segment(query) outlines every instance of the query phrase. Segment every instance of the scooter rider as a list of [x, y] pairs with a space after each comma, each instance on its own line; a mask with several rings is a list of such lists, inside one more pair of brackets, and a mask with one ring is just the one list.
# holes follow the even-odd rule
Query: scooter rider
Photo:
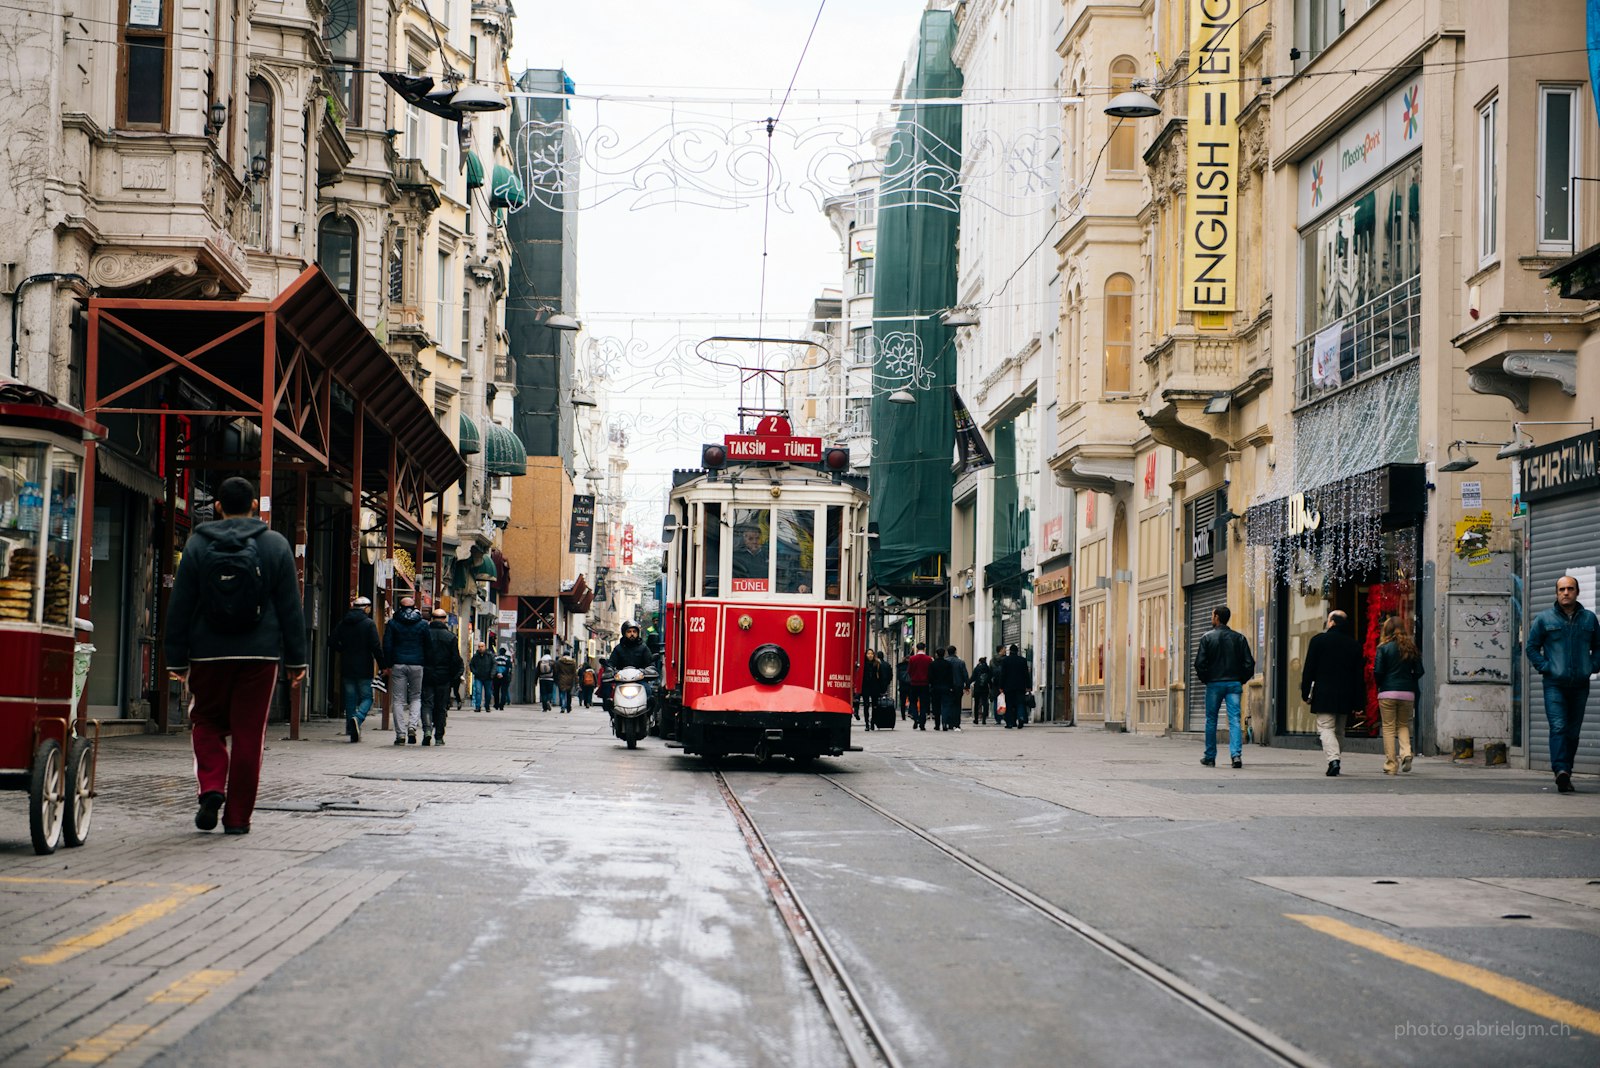
[[[622, 668], [633, 667], [649, 672], [654, 666], [654, 654], [642, 639], [640, 626], [635, 620], [629, 620], [623, 624], [621, 640], [613, 650], [610, 660], [610, 664], [613, 674]], [[651, 687], [646, 681], [647, 693]]]

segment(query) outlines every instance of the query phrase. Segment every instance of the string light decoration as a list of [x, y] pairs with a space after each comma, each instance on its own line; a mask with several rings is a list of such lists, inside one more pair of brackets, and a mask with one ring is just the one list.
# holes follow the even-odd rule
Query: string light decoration
[[[569, 213], [589, 210], [617, 201], [631, 210], [690, 206], [729, 211], [760, 206], [770, 197], [770, 208], [783, 212], [821, 211], [828, 200], [850, 193], [850, 166], [878, 156], [877, 130], [835, 121], [783, 122], [769, 136], [765, 122], [730, 120], [725, 124], [674, 119], [635, 136], [605, 123], [585, 129], [570, 121], [528, 120], [513, 132], [514, 159], [528, 202], [508, 208], [513, 213], [533, 202], [550, 211]], [[886, 205], [927, 207], [957, 213], [963, 200], [977, 201], [1007, 216], [1021, 217], [1051, 210], [1058, 201], [1060, 129], [1036, 125], [1000, 134], [979, 129], [968, 135], [965, 146], [947, 147], [933, 132], [917, 124], [913, 135], [961, 160], [959, 170], [926, 157], [909, 166], [892, 143], [885, 158], [879, 195]]]
[[[1384, 466], [1416, 461], [1420, 374], [1415, 362], [1398, 371], [1379, 376], [1308, 408], [1295, 416], [1293, 469], [1270, 480], [1262, 495], [1270, 499], [1247, 510], [1245, 517], [1246, 539], [1254, 558], [1246, 577], [1253, 589], [1287, 582], [1307, 593], [1376, 577], [1409, 583], [1417, 569], [1415, 539], [1384, 532], [1385, 496]], [[1414, 504], [1419, 515], [1425, 502], [1400, 502]]]

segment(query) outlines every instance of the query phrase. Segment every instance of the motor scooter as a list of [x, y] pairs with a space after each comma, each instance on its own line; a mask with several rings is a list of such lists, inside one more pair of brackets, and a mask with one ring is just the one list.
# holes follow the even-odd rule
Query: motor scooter
[[605, 702], [614, 734], [625, 742], [629, 749], [636, 748], [638, 740], [646, 735], [649, 719], [650, 695], [647, 683], [660, 678], [655, 670], [629, 667], [618, 670], [613, 677], [610, 698]]

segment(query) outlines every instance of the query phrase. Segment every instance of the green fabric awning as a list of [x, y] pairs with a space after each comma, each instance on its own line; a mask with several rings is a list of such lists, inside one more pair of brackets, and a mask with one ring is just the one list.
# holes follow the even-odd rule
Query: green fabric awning
[[468, 151], [466, 159], [466, 183], [469, 190], [484, 186], [485, 173], [482, 162], [475, 151]]
[[520, 476], [526, 473], [527, 452], [523, 443], [512, 430], [490, 421], [483, 426], [484, 455], [486, 471], [492, 476]]
[[475, 422], [462, 413], [459, 417], [459, 453], [464, 456], [476, 454], [482, 451], [482, 436]]
[[526, 201], [526, 195], [518, 178], [510, 169], [501, 165], [495, 165], [493, 172], [493, 180], [490, 187], [490, 196], [489, 203], [491, 208], [520, 208]]

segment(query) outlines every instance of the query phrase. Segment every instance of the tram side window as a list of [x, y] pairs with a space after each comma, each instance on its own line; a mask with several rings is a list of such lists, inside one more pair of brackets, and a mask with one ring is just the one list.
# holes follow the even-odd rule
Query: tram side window
[[[45, 445], [28, 442], [0, 443], [0, 620], [16, 622], [39, 622], [37, 611], [42, 572], [41, 543], [50, 488], [45, 484], [44, 461]], [[54, 586], [55, 568], [47, 572]]]
[[776, 509], [777, 537], [776, 541], [778, 593], [807, 594], [813, 592], [815, 552], [815, 511], [808, 509]]
[[830, 506], [827, 510], [826, 530], [824, 591], [827, 599], [838, 600], [846, 595], [841, 580], [841, 571], [843, 524], [844, 509], [839, 506]]
[[711, 503], [704, 506], [703, 519], [703, 551], [701, 571], [701, 597], [720, 598], [720, 555], [722, 524], [722, 511], [719, 503]]
[[732, 592], [770, 592], [770, 576], [771, 510], [764, 508], [734, 508], [733, 513], [733, 524], [735, 540], [732, 551]]

